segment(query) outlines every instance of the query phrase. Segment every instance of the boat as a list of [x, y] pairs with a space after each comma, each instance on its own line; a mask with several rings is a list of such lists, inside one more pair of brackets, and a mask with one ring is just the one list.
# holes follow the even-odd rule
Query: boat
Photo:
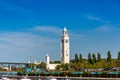
[[50, 80], [57, 80], [55, 77], [51, 77]]
[[56, 78], [52, 78], [49, 80], [58, 80]]
[[56, 80], [58, 79], [52, 76], [50, 76], [45, 79], [50, 80]]
[[12, 80], [6, 77], [1, 77], [0, 80]]
[[32, 80], [30, 78], [24, 77], [19, 80]]

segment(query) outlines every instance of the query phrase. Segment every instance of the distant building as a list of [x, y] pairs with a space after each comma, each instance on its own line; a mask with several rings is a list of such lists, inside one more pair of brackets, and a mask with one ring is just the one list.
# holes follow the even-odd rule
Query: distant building
[[[60, 43], [61, 47], [60, 46], [61, 54], [60, 52], [61, 55], [61, 63], [64, 64], [71, 62], [70, 61], [70, 50], [69, 37], [67, 31], [66, 27], [65, 29], [64, 27], [63, 33], [61, 39], [61, 45]], [[54, 70], [57, 65], [61, 65], [59, 64], [50, 64], [50, 58], [48, 54], [46, 56], [46, 69], [53, 70]]]

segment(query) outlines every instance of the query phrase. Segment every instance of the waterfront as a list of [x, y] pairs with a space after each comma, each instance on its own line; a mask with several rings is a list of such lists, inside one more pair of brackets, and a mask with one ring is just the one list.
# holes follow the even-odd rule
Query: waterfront
[[[10, 79], [11, 80], [20, 80], [20, 79], [25, 77], [30, 79], [33, 80], [120, 80], [120, 78], [105, 78], [97, 77], [99, 78], [95, 77], [60, 77], [46, 76], [4, 76]], [[27, 79], [26, 78], [26, 80], [27, 80]]]

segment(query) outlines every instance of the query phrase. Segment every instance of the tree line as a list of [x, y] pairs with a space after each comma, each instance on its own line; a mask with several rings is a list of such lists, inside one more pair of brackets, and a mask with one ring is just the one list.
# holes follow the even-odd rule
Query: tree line
[[[60, 70], [61, 68], [73, 70], [76, 70], [80, 68], [84, 68], [89, 69], [94, 68], [98, 69], [99, 68], [107, 68], [120, 67], [120, 53], [119, 51], [116, 59], [113, 59], [110, 51], [107, 52], [107, 57], [106, 58], [102, 58], [100, 53], [98, 52], [97, 54], [91, 53], [93, 54], [89, 53], [88, 54], [87, 58], [83, 58], [82, 54], [77, 54], [77, 52], [74, 56], [74, 59], [71, 60], [69, 64], [62, 64], [57, 66], [56, 69], [56, 70]], [[68, 67], [69, 65], [69, 69]]]
[[[88, 53], [88, 58], [87, 59], [83, 59], [82, 54], [79, 54], [79, 56], [76, 52], [73, 62], [72, 60], [73, 63], [77, 63], [77, 66], [85, 68], [87, 67], [87, 68], [91, 67], [90, 68], [94, 67], [92, 68], [98, 68], [111, 67], [109, 68], [116, 67], [120, 67], [120, 52], [118, 52], [117, 59], [112, 59], [112, 56], [110, 51], [108, 51], [107, 54], [107, 58], [101, 58], [101, 54], [98, 52], [96, 57], [96, 54], [92, 53], [94, 54]], [[83, 66], [85, 67], [81, 66], [86, 64], [87, 65], [89, 66]]]
[[[98, 51], [97, 56], [96, 58], [96, 54], [92, 53], [94, 54], [88, 53], [88, 58], [85, 60], [87, 60], [89, 64], [95, 64], [96, 62], [100, 62], [102, 60], [101, 55]], [[72, 62], [78, 63], [79, 62], [83, 63], [83, 59], [84, 60], [81, 53], [80, 55], [79, 53], [79, 55], [76, 53], [73, 61]], [[109, 51], [108, 50], [107, 55], [106, 62], [111, 62], [112, 60], [111, 52]], [[118, 52], [117, 60], [120, 60], [120, 52]], [[78, 58], [78, 56], [79, 56], [79, 57]]]

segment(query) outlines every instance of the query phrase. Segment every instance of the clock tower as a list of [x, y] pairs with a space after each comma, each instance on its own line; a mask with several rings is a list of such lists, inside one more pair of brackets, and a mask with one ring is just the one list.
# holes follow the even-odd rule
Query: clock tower
[[69, 41], [69, 37], [67, 31], [66, 27], [65, 29], [64, 27], [63, 33], [61, 39], [61, 63], [66, 64], [64, 63], [69, 63], [70, 61], [70, 51], [69, 46], [70, 48]]

